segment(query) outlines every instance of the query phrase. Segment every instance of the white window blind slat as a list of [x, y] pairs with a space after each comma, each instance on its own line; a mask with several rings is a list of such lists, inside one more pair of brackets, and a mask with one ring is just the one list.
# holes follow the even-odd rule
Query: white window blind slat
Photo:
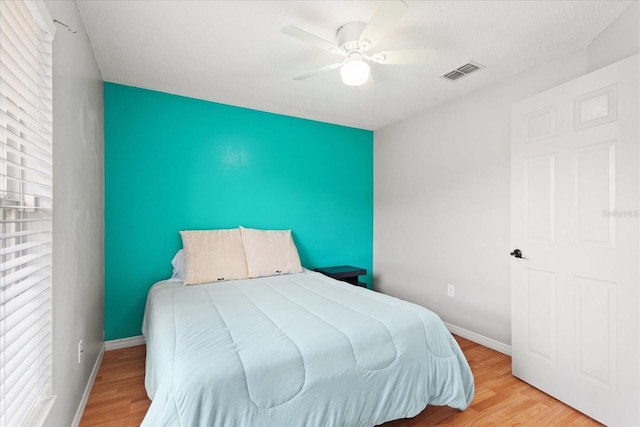
[[[4, 178], [12, 180], [18, 183], [29, 184], [35, 185], [38, 188], [42, 187], [43, 190], [53, 188], [48, 181], [49, 174], [39, 169], [37, 164], [20, 165], [12, 161], [5, 161], [6, 168], [9, 168], [9, 174], [0, 173], [0, 179]], [[29, 191], [30, 194], [35, 195], [41, 194], [37, 191]]]
[[[21, 294], [21, 293], [26, 292], [32, 287], [36, 286], [40, 283], [50, 278], [48, 276], [45, 271], [45, 273], [38, 275], [33, 275], [23, 281], [24, 283], [19, 286], [8, 286], [3, 289], [6, 295], [6, 300], [7, 302]], [[45, 286], [49, 286], [48, 282]]]
[[2, 284], [2, 288], [9, 286], [23, 279], [44, 269], [49, 267], [45, 265], [33, 265], [22, 269], [18, 270], [13, 273], [7, 274], [5, 276], [6, 280]]
[[6, 384], [5, 389], [8, 395], [16, 391], [15, 387], [20, 385], [21, 379], [26, 375], [37, 375], [37, 371], [30, 368], [38, 363], [38, 346], [39, 344], [38, 333], [27, 335], [27, 338], [24, 342], [24, 347], [13, 349], [15, 353], [13, 357], [9, 358], [5, 361], [6, 371]]
[[[48, 350], [44, 352], [42, 346], [48, 344], [50, 336], [45, 329], [51, 326], [50, 322], [42, 324], [38, 318], [38, 311], [34, 310], [31, 315], [23, 320], [25, 324], [20, 326], [19, 330], [12, 330], [15, 336], [11, 346], [7, 346], [6, 351], [6, 358], [4, 366], [5, 390], [5, 395], [10, 395], [12, 383], [19, 384], [20, 379], [23, 375], [18, 369], [24, 362], [25, 347], [14, 346], [13, 343], [24, 338], [26, 347], [29, 347], [29, 353], [39, 360], [42, 355], [50, 353]], [[41, 364], [34, 362], [23, 366], [28, 369], [32, 373]], [[48, 303], [43, 300], [43, 304]]]
[[[49, 223], [47, 222], [51, 220], [50, 219], [44, 218], [17, 218], [9, 219], [9, 218], [4, 220], [4, 224], [6, 225], [15, 224], [20, 224], [25, 227], [27, 223]], [[0, 207], [0, 211], [3, 210], [7, 210], [9, 209]], [[47, 211], [42, 211], [45, 212]]]
[[[5, 156], [20, 156], [25, 159], [31, 160], [35, 162], [41, 162], [43, 166], [51, 167], [51, 155], [44, 150], [35, 151], [35, 149], [31, 149], [35, 153], [21, 151], [12, 144], [16, 144], [16, 140], [0, 139], [0, 150]], [[4, 131], [4, 130], [0, 125], [0, 131]], [[3, 135], [3, 138], [7, 138], [7, 135]]]
[[31, 29], [31, 25], [34, 25], [32, 14], [27, 5], [21, 2], [11, 2], [7, 7], [9, 11], [12, 15], [14, 19], [14, 25], [17, 27], [22, 28], [27, 35], [36, 30]]
[[[4, 365], [8, 375], [12, 375], [15, 371], [20, 361], [25, 359], [26, 354], [33, 351], [39, 344], [39, 336], [38, 338], [39, 330], [34, 334], [25, 334], [21, 336], [13, 343], [7, 347], [7, 360]], [[8, 380], [8, 388], [11, 388], [12, 381]]]
[[[30, 218], [25, 215], [19, 217], [13, 218], [6, 218], [4, 221], [4, 225], [10, 225], [15, 224], [15, 227], [19, 227], [20, 231], [25, 230], [29, 223], [32, 223], [32, 227], [41, 227], [42, 230], [51, 230], [50, 226], [51, 212], [51, 208], [46, 210], [41, 210], [39, 216]], [[5, 208], [0, 205], [0, 217], [3, 211], [16, 210], [11, 208]]]
[[21, 1], [0, 1], [0, 427], [22, 426], [43, 397], [50, 397], [51, 383], [51, 322], [52, 154], [52, 39], [55, 28], [42, 0], [25, 0]]
[[[38, 330], [34, 333], [29, 333], [26, 338], [20, 337], [22, 347], [11, 347], [12, 355], [5, 363], [6, 386], [7, 396], [16, 391], [15, 387], [19, 387], [23, 376], [28, 375], [34, 375], [38, 376], [38, 369], [32, 369], [33, 366], [40, 368], [40, 347], [43, 341]], [[47, 340], [51, 337], [45, 337]]]
[[17, 109], [19, 114], [21, 114], [29, 124], [35, 128], [38, 126], [37, 119], [38, 118], [37, 113], [38, 107], [37, 100], [30, 100], [25, 96], [29, 94], [21, 94], [10, 79], [8, 78], [12, 76], [6, 76], [2, 71], [1, 61], [0, 64], [0, 95], [5, 99], [0, 99], [0, 110], [13, 112]]
[[7, 401], [7, 405], [6, 409], [8, 426], [17, 426], [24, 425], [26, 418], [31, 410], [31, 407], [34, 406], [32, 402], [36, 400], [38, 395], [38, 379], [36, 375], [30, 375], [24, 377], [23, 381], [19, 389], [15, 393], [16, 397], [11, 401]]
[[0, 248], [0, 256], [4, 256], [10, 254], [35, 248], [42, 245], [48, 244], [50, 242], [36, 241], [26, 242], [24, 243], [11, 245], [10, 247]]
[[26, 237], [39, 234], [42, 233], [47, 233], [47, 231], [41, 230], [27, 230], [25, 231], [17, 232], [9, 235], [7, 234], [1, 234], [0, 232], [0, 247], [4, 247], [5, 243], [2, 240], [10, 238]]
[[47, 254], [29, 253], [30, 254], [22, 256], [12, 259], [14, 260], [3, 262], [5, 263], [0, 264], [0, 271], [4, 273], [9, 270], [25, 266], [30, 262], [35, 261]]
[[[7, 160], [4, 164], [7, 170], [6, 173], [0, 173], [0, 180], [5, 179], [10, 180], [17, 184], [22, 184], [20, 193], [27, 193], [38, 196], [41, 193], [37, 190], [40, 188], [44, 192], [53, 187], [47, 182], [49, 176], [45, 173], [32, 165], [28, 166], [17, 165], [16, 163]], [[30, 192], [25, 185], [30, 185], [34, 186], [33, 187]]]
[[38, 74], [37, 64], [35, 61], [31, 62], [25, 60], [25, 58], [12, 43], [5, 43], [0, 48], [0, 54], [3, 58], [3, 67], [7, 67], [5, 69], [10, 71], [12, 76], [18, 76], [22, 73], [26, 73], [30, 75], [37, 76]]
[[[39, 140], [43, 139], [43, 132], [33, 132], [29, 134], [17, 128], [8, 122], [16, 119], [8, 117], [4, 124], [0, 124], [0, 129], [3, 133], [3, 137], [0, 141], [2, 152], [7, 154], [5, 159], [15, 160], [15, 158], [20, 158], [31, 159], [35, 161], [42, 160], [46, 162], [50, 158], [51, 154], [47, 151], [46, 147], [40, 147], [38, 144]], [[5, 119], [5, 115], [0, 111], [0, 120]], [[23, 122], [19, 125], [27, 126], [30, 124]]]
[[17, 339], [19, 335], [23, 334], [28, 330], [33, 328], [31, 323], [39, 318], [32, 316], [39, 311], [41, 302], [37, 298], [29, 301], [13, 312], [5, 315], [2, 319], [4, 326], [0, 328], [0, 330], [6, 337], [9, 342], [11, 342]]
[[[12, 70], [3, 63], [0, 67], [1, 80], [3, 84], [0, 87], [1, 93], [9, 92], [13, 92], [13, 97], [9, 98], [19, 109], [11, 111], [19, 117], [21, 116], [30, 119], [30, 121], [37, 117], [37, 88], [33, 87], [32, 82], [26, 81], [19, 78], [14, 74]], [[8, 90], [9, 86], [14, 90]]]
[[[19, 197], [20, 194], [38, 197], [46, 197], [45, 195], [51, 194], [52, 185], [46, 183], [46, 175], [39, 173], [38, 174], [31, 172], [29, 168], [13, 167], [13, 171], [17, 174], [21, 174], [24, 178], [21, 179], [15, 178], [11, 175], [0, 174], [0, 180], [4, 179], [13, 184], [15, 188], [20, 189], [17, 191], [6, 191], [7, 194], [15, 193], [18, 196], [13, 199], [17, 200], [24, 199]], [[8, 163], [7, 168], [9, 168], [13, 166]]]
[[[29, 32], [24, 29], [16, 20], [16, 15], [13, 11], [11, 16], [4, 16], [0, 17], [0, 31], [2, 31], [7, 46], [11, 45], [15, 48], [17, 52], [32, 52], [37, 51], [37, 43], [34, 39], [29, 37]], [[36, 70], [38, 57], [35, 55], [23, 55], [25, 58], [20, 60], [33, 64], [32, 68]], [[11, 10], [13, 9], [10, 5], [7, 10]]]
[[[6, 128], [2, 142], [13, 146], [17, 148], [21, 148], [19, 143], [24, 140], [32, 150], [37, 149], [38, 139], [42, 137], [43, 125], [37, 119], [38, 113], [36, 105], [29, 105], [26, 101], [21, 103], [20, 106], [12, 99], [8, 98], [13, 90], [17, 91], [14, 86], [9, 90], [4, 90], [7, 84], [1, 76], [0, 79], [0, 109], [3, 113], [0, 124], [2, 128]], [[17, 121], [23, 126], [28, 127], [33, 135], [26, 135], [14, 127], [4, 118], [9, 115], [13, 121]], [[0, 66], [0, 73], [4, 72]]]
[[[26, 290], [20, 290], [23, 286], [13, 286], [15, 296], [7, 301], [6, 300], [5, 307], [8, 310], [12, 310], [12, 314], [2, 317], [2, 320], [6, 320], [4, 331], [7, 334], [12, 327], [25, 327], [19, 324], [27, 319], [35, 311], [40, 309], [43, 302], [46, 303], [48, 299], [48, 291], [49, 283], [45, 280], [39, 281], [32, 281], [31, 287]], [[8, 344], [5, 348], [9, 348]]]
[[[11, 40], [14, 32], [10, 24], [6, 22], [3, 18], [0, 23], [0, 31], [6, 35], [7, 42], [0, 48], [0, 52], [5, 60], [3, 61], [4, 65], [14, 69], [13, 74], [17, 76], [26, 75], [37, 75], [38, 73], [39, 66], [36, 58], [23, 55], [22, 52], [33, 49], [33, 50], [37, 51], [37, 46], [35, 45], [25, 48], [23, 44], [19, 43], [15, 43]], [[15, 68], [19, 66], [19, 70]]]
[[45, 106], [52, 100], [52, 80], [47, 74], [53, 69], [50, 65], [52, 57], [49, 53], [38, 51], [39, 61], [37, 71], [38, 87], [37, 89], [40, 97], [37, 101]]
[[[46, 305], [48, 301], [46, 293], [39, 307], [34, 307], [27, 317], [21, 320], [24, 324], [20, 324], [18, 328], [15, 328], [10, 332], [14, 334], [14, 340], [7, 346], [5, 355], [6, 359], [6, 366], [11, 366], [11, 362], [14, 358], [18, 362], [23, 359], [17, 356], [23, 347], [16, 344], [16, 342], [24, 339], [26, 343], [33, 337], [37, 338], [36, 342], [48, 334], [46, 328], [51, 326], [46, 322], [42, 323], [39, 318], [39, 314], [46, 314], [46, 312], [39, 313], [39, 309], [46, 309]], [[12, 370], [9, 370], [7, 375], [11, 374]]]
[[[3, 15], [0, 19], [0, 34], [6, 42], [3, 43], [8, 51], [12, 51], [20, 54], [24, 58], [19, 58], [18, 61], [30, 64], [29, 68], [37, 71], [37, 56], [33, 54], [29, 55], [25, 55], [24, 52], [28, 52], [32, 53], [37, 51], [37, 47], [32, 41], [27, 39], [27, 36], [21, 28], [17, 27], [13, 20]], [[15, 55], [14, 60], [19, 56]]]
[[0, 108], [0, 126], [4, 128], [8, 134], [15, 138], [19, 138], [24, 139], [30, 141], [37, 141], [37, 132], [29, 127], [28, 127], [26, 123], [22, 123], [17, 119], [9, 114], [5, 111]]
[[50, 333], [43, 334], [41, 330], [41, 341], [39, 345], [40, 350], [39, 353], [40, 359], [40, 363], [38, 369], [39, 376], [45, 380], [45, 383], [51, 383], [51, 368], [52, 364], [51, 359], [52, 354], [51, 349], [47, 344], [51, 342], [52, 338], [52, 334], [50, 332], [52, 330], [51, 326], [51, 322], [44, 328]]
[[10, 14], [10, 19], [9, 21], [16, 32], [27, 45], [35, 44], [38, 37], [38, 30], [35, 23], [33, 13], [25, 1], [13, 1], [11, 2], [7, 2], [7, 14]]
[[16, 209], [27, 212], [32, 212], [51, 209], [51, 203], [46, 203], [49, 201], [42, 197], [32, 197], [28, 191], [21, 194], [22, 198], [20, 199], [12, 196], [17, 193], [10, 192], [5, 196], [0, 196], [0, 208], [7, 208]]
[[[51, 353], [45, 353], [40, 353], [40, 358], [39, 365], [37, 371], [37, 375], [43, 376], [42, 373], [51, 372]], [[14, 418], [16, 414], [20, 412], [19, 408], [15, 408], [14, 410], [10, 411], [10, 416]], [[51, 340], [51, 336], [45, 336], [38, 345], [42, 345], [43, 340], [47, 342]], [[2, 400], [0, 404], [3, 407], [7, 407], [6, 400], [2, 395]], [[28, 362], [33, 363], [38, 363], [37, 360], [32, 359]], [[31, 379], [37, 379], [36, 374]], [[31, 383], [36, 386], [37, 381]], [[33, 386], [30, 390], [34, 391]], [[18, 424], [12, 424], [7, 425], [20, 425]], [[49, 376], [49, 383], [51, 380]]]
[[[4, 198], [0, 197], [0, 208], [5, 208], [17, 209], [24, 212], [33, 212], [50, 210], [51, 208], [50, 198], [32, 196], [29, 191], [22, 192], [22, 197], [19, 201], [17, 198], [8, 197]], [[15, 193], [9, 193], [10, 195]]]

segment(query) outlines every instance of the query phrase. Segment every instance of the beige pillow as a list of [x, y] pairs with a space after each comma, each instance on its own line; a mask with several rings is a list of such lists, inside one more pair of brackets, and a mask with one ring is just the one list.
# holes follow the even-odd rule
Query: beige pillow
[[291, 235], [291, 230], [259, 230], [240, 227], [247, 263], [248, 274], [251, 278], [289, 273], [297, 273], [302, 272], [302, 268], [298, 252]]
[[239, 229], [224, 229], [220, 230], [206, 230], [180, 231], [186, 260], [186, 269], [184, 284], [188, 285], [219, 281], [223, 280], [244, 279], [248, 278], [247, 265], [241, 235]]

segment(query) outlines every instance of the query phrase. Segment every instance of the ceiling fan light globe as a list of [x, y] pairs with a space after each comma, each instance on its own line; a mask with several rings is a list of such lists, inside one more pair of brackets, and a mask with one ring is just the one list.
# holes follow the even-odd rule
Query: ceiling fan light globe
[[369, 65], [365, 62], [360, 60], [352, 60], [343, 65], [340, 70], [342, 80], [345, 85], [354, 86], [359, 86], [363, 84], [368, 80], [370, 69]]

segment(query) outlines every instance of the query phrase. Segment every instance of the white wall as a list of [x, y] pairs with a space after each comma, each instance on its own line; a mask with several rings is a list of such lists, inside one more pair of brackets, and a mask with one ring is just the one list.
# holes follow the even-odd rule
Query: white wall
[[[71, 425], [103, 342], [104, 271], [103, 158], [103, 86], [102, 79], [79, 14], [75, 1], [48, 0], [46, 4], [52, 17], [72, 27], [77, 33], [73, 34], [58, 24], [53, 47], [53, 188], [54, 204], [53, 227], [53, 388], [57, 398], [47, 424], [56, 427]], [[80, 339], [84, 339], [85, 357], [81, 364], [77, 364], [77, 344]]]
[[[590, 71], [640, 51], [638, 3], [634, 4], [585, 50], [529, 70], [506, 81], [449, 102], [374, 133], [374, 286], [377, 290], [409, 300], [432, 309], [446, 321], [505, 344], [510, 344], [510, 182], [510, 107], [514, 102], [582, 75]], [[446, 297], [447, 283], [455, 285], [455, 298]]]
[[635, 0], [615, 22], [595, 39], [588, 47], [588, 70], [593, 71], [623, 59], [639, 51], [640, 51], [640, 2]]

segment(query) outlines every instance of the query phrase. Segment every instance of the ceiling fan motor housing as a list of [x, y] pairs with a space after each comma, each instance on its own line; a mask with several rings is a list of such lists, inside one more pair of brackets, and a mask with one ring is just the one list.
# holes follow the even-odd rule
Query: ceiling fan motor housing
[[337, 31], [336, 36], [339, 48], [348, 53], [351, 51], [359, 51], [363, 53], [366, 53], [370, 46], [370, 42], [366, 41], [360, 41], [360, 35], [366, 26], [366, 24], [361, 22], [353, 22], [342, 25]]

